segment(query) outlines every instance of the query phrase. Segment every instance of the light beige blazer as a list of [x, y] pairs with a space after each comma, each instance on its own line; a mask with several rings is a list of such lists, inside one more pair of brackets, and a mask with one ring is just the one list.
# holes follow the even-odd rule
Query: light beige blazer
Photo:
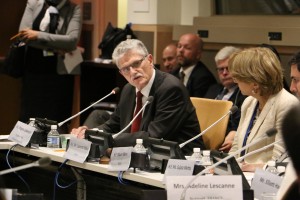
[[[262, 136], [267, 131], [272, 128], [276, 128], [278, 132], [273, 136], [263, 140], [263, 141], [247, 149], [245, 153], [250, 152], [263, 147], [278, 140], [282, 139], [281, 133], [282, 135], [281, 124], [283, 119], [288, 109], [295, 105], [299, 104], [299, 100], [294, 96], [288, 92], [284, 88], [278, 93], [271, 96], [264, 107], [252, 129], [247, 141], [247, 144], [251, 143], [257, 138]], [[254, 110], [258, 101], [254, 97], [248, 96], [245, 100], [242, 105], [241, 110], [241, 116], [240, 121], [234, 140], [232, 147], [229, 153], [231, 154], [241, 148], [242, 148], [243, 141]], [[245, 158], [245, 163], [261, 164], [265, 164], [269, 160], [274, 160], [278, 158], [282, 154], [286, 151], [284, 145], [282, 141], [267, 149], [261, 152], [257, 153]]]

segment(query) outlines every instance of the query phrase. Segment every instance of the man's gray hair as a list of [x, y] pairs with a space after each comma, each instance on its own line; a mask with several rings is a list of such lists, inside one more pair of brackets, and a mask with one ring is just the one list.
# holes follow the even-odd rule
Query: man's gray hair
[[218, 51], [218, 52], [215, 57], [215, 61], [216, 63], [221, 60], [227, 59], [228, 58], [234, 53], [241, 51], [241, 49], [233, 46], [226, 46], [224, 47]]
[[128, 39], [124, 41], [123, 41], [119, 44], [117, 46], [114, 50], [112, 55], [112, 59], [115, 64], [119, 67], [119, 63], [118, 62], [120, 58], [124, 56], [124, 54], [129, 53], [127, 52], [133, 53], [133, 52], [141, 55], [142, 56], [146, 56], [148, 55], [148, 51], [144, 44], [139, 40], [135, 39]]

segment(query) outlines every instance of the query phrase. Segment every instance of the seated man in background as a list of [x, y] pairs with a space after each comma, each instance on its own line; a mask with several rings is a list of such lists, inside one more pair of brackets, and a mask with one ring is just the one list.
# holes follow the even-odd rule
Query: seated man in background
[[290, 90], [299, 100], [300, 96], [300, 52], [297, 52], [291, 59], [288, 64], [289, 64], [291, 70], [290, 73], [291, 82], [290, 86]]
[[174, 75], [179, 78], [186, 87], [189, 93], [190, 97], [204, 97], [210, 85], [217, 83], [217, 82], [214, 76], [211, 72], [200, 60], [202, 54], [203, 42], [201, 38], [196, 34], [189, 33], [181, 36], [178, 43], [177, 48], [177, 60], [180, 67], [172, 73]]
[[217, 68], [218, 75], [220, 82], [219, 84], [215, 84], [210, 86], [204, 98], [216, 99], [221, 100], [228, 100], [233, 102], [233, 105], [236, 105], [239, 109], [239, 110], [232, 115], [230, 117], [227, 128], [226, 135], [224, 142], [219, 150], [227, 152], [230, 150], [240, 119], [240, 109], [242, 104], [246, 96], [242, 95], [237, 85], [233, 80], [228, 70], [228, 63], [230, 55], [237, 52], [241, 50], [241, 49], [231, 46], [226, 46], [217, 53], [215, 57], [215, 61]]
[[172, 44], [168, 44], [164, 49], [162, 53], [162, 57], [163, 65], [162, 71], [164, 71], [170, 73], [175, 70], [180, 66], [178, 66], [177, 57], [177, 47], [175, 43], [170, 43]]
[[[99, 128], [106, 132], [114, 134], [119, 132], [127, 126], [133, 118], [136, 108], [144, 104], [149, 96], [153, 96], [154, 98], [151, 104], [147, 105], [143, 113], [140, 123], [138, 123], [138, 117], [134, 122], [131, 127], [128, 128], [115, 139], [115, 146], [134, 146], [137, 138], [146, 139], [150, 137], [174, 141], [181, 143], [191, 138], [200, 132], [200, 129], [195, 110], [190, 100], [188, 93], [186, 89], [177, 78], [170, 74], [155, 69], [153, 63], [153, 57], [148, 52], [145, 46], [141, 41], [134, 39], [129, 39], [120, 43], [115, 49], [112, 56], [114, 62], [118, 67], [120, 72], [126, 79], [129, 83], [124, 86], [120, 98], [117, 108], [107, 121]], [[191, 154], [194, 147], [205, 148], [200, 138], [186, 145], [183, 149], [184, 154]], [[86, 129], [95, 127], [89, 127], [83, 126], [72, 130], [72, 134], [76, 135], [79, 138], [84, 138], [84, 133]]]

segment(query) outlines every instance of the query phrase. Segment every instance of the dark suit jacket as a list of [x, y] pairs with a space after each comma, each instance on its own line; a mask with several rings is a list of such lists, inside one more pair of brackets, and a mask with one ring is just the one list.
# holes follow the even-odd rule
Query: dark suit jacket
[[[190, 76], [186, 86], [187, 89], [190, 97], [204, 97], [210, 85], [216, 84], [217, 82], [214, 76], [204, 64], [200, 61], [199, 61], [194, 68]], [[174, 75], [178, 78], [179, 78], [179, 74], [180, 68], [171, 73]]]
[[[235, 130], [236, 132], [239, 123], [241, 112], [241, 106], [246, 96], [242, 95], [238, 87], [237, 87], [232, 95], [228, 100], [233, 102], [233, 105], [235, 105], [239, 108], [238, 111], [231, 115], [228, 124], [226, 134], [233, 130]], [[219, 84], [215, 84], [211, 86], [210, 86], [204, 98], [215, 99], [219, 93], [221, 93], [224, 87], [223, 85]]]
[[[136, 142], [137, 138], [147, 139], [148, 137], [161, 138], [181, 143], [191, 138], [200, 132], [200, 129], [196, 113], [185, 87], [180, 82], [177, 78], [167, 73], [162, 72], [158, 70], [155, 70], [156, 75], [149, 95], [154, 97], [152, 103], [147, 106], [144, 112], [141, 124], [140, 131], [135, 133], [130, 133], [130, 128], [116, 138], [115, 139], [115, 146], [133, 146]], [[135, 89], [132, 85], [128, 84], [124, 86], [121, 95], [120, 100], [115, 112], [113, 113], [108, 121], [100, 127], [105, 131], [111, 133], [117, 133], [129, 124], [132, 119], [135, 106], [135, 97], [136, 99]], [[199, 147], [204, 149], [202, 139], [196, 139], [182, 148], [183, 152], [187, 154], [192, 153], [192, 147]]]

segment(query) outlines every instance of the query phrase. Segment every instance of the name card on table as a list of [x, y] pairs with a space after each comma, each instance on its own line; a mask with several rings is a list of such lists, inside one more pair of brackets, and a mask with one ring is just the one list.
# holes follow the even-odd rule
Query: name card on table
[[164, 175], [163, 183], [165, 183], [166, 177], [169, 176], [192, 176], [195, 162], [190, 160], [171, 159], [170, 159], [168, 161]]
[[35, 130], [35, 128], [29, 125], [22, 122], [18, 121], [14, 127], [8, 138], [10, 140], [17, 143], [18, 144], [24, 147], [29, 143], [31, 136], [32, 138], [33, 133]]
[[254, 197], [260, 199], [262, 194], [265, 193], [272, 193], [276, 194], [278, 191], [282, 181], [282, 177], [276, 175], [269, 172], [265, 171], [261, 169], [257, 169], [255, 172], [251, 186], [251, 190], [252, 188], [254, 191]]
[[[230, 176], [224, 175], [226, 176], [200, 176], [189, 185], [187, 190], [183, 199], [211, 200], [212, 199], [217, 200], [228, 199], [235, 200], [239, 200], [243, 199], [242, 186], [242, 179], [240, 175], [234, 175]], [[183, 194], [184, 189], [193, 177], [194, 176], [168, 176], [166, 179], [167, 199], [180, 200]]]
[[69, 141], [69, 145], [67, 150], [65, 154], [64, 153], [64, 158], [81, 163], [83, 163], [86, 159], [89, 153], [91, 145], [91, 142], [83, 139], [79, 139], [74, 137], [71, 137]]
[[113, 148], [110, 159], [110, 162], [108, 167], [108, 171], [125, 171], [129, 168], [131, 160], [131, 153], [133, 149], [133, 147], [117, 147]]

